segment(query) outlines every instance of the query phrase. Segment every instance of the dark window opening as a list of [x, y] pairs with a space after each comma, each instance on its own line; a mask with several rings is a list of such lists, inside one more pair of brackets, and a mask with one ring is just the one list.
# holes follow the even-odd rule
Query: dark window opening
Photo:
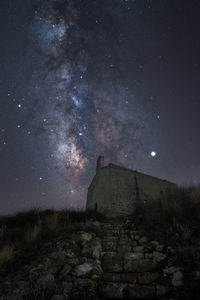
[[95, 211], [97, 211], [97, 203], [95, 203]]

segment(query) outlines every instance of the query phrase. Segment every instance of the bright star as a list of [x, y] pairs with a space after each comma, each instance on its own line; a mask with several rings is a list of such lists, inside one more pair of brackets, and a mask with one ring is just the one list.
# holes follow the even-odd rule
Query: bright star
[[154, 151], [152, 151], [151, 154], [152, 157], [154, 157], [158, 154]]
[[18, 108], [21, 108], [23, 106], [20, 104], [18, 104]]

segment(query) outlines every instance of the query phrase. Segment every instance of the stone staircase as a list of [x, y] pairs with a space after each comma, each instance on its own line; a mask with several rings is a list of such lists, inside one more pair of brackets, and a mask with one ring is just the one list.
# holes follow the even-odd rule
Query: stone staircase
[[[169, 263], [165, 252], [164, 246], [155, 241], [149, 242], [146, 237], [129, 225], [129, 221], [125, 222], [115, 220], [114, 222], [109, 221], [101, 224], [102, 228], [103, 236], [101, 243], [102, 245], [101, 265], [102, 263], [103, 274], [99, 288], [99, 294], [104, 299], [138, 299], [159, 298], [165, 296], [175, 286], [181, 286], [182, 282], [177, 282], [172, 286], [166, 271], [169, 269]], [[179, 272], [180, 279], [182, 281], [182, 273]]]
[[53, 240], [42, 245], [44, 254], [37, 257], [35, 261], [21, 266], [13, 275], [11, 272], [5, 276], [0, 284], [0, 299], [5, 300], [20, 300], [24, 299], [53, 300], [96, 299], [100, 300], [111, 299], [175, 299], [183, 285], [183, 269], [173, 265], [173, 259], [176, 254], [173, 248], [162, 245], [157, 241], [149, 241], [140, 231], [136, 229], [132, 221], [122, 219], [118, 220], [114, 219], [100, 222], [93, 220], [83, 223], [79, 223], [80, 230], [76, 230], [64, 233]]

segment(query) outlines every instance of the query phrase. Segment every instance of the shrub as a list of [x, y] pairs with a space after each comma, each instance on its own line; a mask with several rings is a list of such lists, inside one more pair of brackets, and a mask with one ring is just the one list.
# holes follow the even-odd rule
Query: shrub
[[14, 256], [14, 250], [12, 246], [8, 244], [4, 246], [2, 246], [4, 247], [0, 249], [0, 264], [3, 264], [8, 262], [12, 260]]
[[138, 207], [135, 212], [133, 216], [135, 223], [141, 227], [150, 234], [152, 238], [161, 240], [167, 243], [173, 243], [177, 244], [188, 242], [195, 239], [198, 239], [200, 235], [200, 218], [198, 209], [198, 205], [191, 200], [190, 196], [193, 189], [189, 188], [187, 189], [180, 189], [171, 193], [164, 195], [156, 201], [150, 201], [143, 204]]

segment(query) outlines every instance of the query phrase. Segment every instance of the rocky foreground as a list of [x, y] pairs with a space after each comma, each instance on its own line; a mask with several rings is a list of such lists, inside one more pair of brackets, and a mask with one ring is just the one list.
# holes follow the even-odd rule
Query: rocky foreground
[[21, 265], [20, 269], [13, 273], [6, 276], [0, 286], [0, 300], [40, 299], [61, 300], [70, 299], [147, 299], [151, 298], [156, 299], [176, 299], [176, 296], [183, 287], [184, 271], [181, 267], [174, 265], [175, 250], [171, 247], [167, 247], [161, 244], [157, 241], [150, 241], [127, 220], [108, 220], [103, 222], [95, 221], [88, 221], [89, 225], [94, 229], [92, 232], [85, 229], [84, 223], [82, 230], [70, 233], [64, 236], [57, 237], [50, 243], [43, 245], [50, 249], [45, 255], [41, 255], [30, 264]]

